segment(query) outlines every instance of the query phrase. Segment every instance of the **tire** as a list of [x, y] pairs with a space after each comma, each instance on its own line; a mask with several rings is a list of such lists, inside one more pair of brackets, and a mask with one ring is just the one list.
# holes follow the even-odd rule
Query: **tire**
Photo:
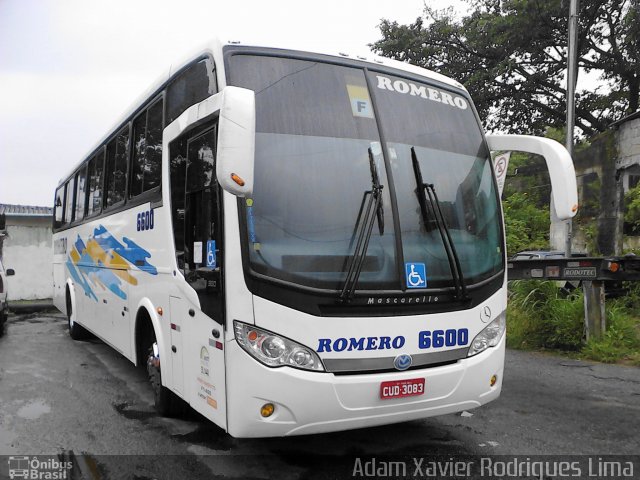
[[6, 310], [1, 312], [0, 313], [0, 338], [4, 336], [5, 325], [7, 321], [7, 315], [8, 317]]
[[172, 392], [167, 388], [162, 385], [162, 379], [160, 359], [154, 350], [157, 352], [157, 346], [155, 336], [148, 349], [148, 353], [146, 365], [149, 379], [154, 396], [154, 405], [156, 410], [160, 415], [168, 417], [178, 416], [183, 412], [181, 400]]
[[66, 302], [67, 306], [66, 310], [68, 323], [68, 327], [69, 333], [72, 339], [77, 341], [87, 339], [89, 336], [89, 332], [83, 327], [76, 322], [76, 314], [74, 311], [69, 293], [67, 291], [67, 298]]

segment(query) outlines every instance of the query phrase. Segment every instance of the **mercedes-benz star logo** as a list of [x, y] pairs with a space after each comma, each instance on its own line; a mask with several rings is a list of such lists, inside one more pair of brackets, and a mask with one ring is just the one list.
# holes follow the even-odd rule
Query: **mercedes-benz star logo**
[[486, 323], [490, 321], [491, 317], [491, 310], [489, 306], [486, 306], [481, 309], [480, 314], [480, 318], [483, 323]]
[[402, 371], [408, 369], [412, 364], [412, 357], [406, 354], [402, 354], [397, 356], [394, 360], [394, 367], [398, 370]]

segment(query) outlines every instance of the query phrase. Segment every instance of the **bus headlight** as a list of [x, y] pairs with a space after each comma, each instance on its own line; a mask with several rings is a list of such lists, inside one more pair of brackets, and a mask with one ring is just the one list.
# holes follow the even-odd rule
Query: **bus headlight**
[[495, 347], [500, 341], [506, 330], [506, 311], [501, 313], [498, 317], [483, 329], [473, 340], [468, 352], [468, 357], [475, 355], [491, 347]]
[[298, 343], [269, 331], [238, 321], [234, 321], [235, 338], [241, 347], [260, 362], [270, 367], [289, 366], [302, 369], [316, 371], [325, 371], [320, 359], [314, 351]]

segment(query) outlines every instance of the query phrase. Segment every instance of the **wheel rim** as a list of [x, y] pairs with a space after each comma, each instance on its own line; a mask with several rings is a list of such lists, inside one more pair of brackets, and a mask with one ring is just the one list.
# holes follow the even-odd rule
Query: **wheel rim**
[[69, 327], [71, 330], [74, 326], [73, 311], [72, 305], [70, 300], [68, 300], [67, 306], [68, 316], [68, 321]]
[[150, 349], [149, 355], [147, 359], [147, 368], [149, 379], [155, 394], [159, 395], [162, 386], [161, 381], [161, 374], [160, 361], [158, 349], [156, 341], [155, 341]]

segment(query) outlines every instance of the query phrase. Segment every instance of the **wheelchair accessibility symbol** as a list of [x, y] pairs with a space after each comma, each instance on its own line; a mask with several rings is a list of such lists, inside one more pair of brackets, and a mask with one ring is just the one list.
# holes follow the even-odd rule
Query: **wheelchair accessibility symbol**
[[407, 286], [409, 288], [427, 288], [426, 271], [426, 267], [424, 263], [406, 263], [405, 267]]
[[216, 249], [216, 244], [215, 240], [207, 240], [207, 249], [206, 266], [210, 268], [217, 268]]

